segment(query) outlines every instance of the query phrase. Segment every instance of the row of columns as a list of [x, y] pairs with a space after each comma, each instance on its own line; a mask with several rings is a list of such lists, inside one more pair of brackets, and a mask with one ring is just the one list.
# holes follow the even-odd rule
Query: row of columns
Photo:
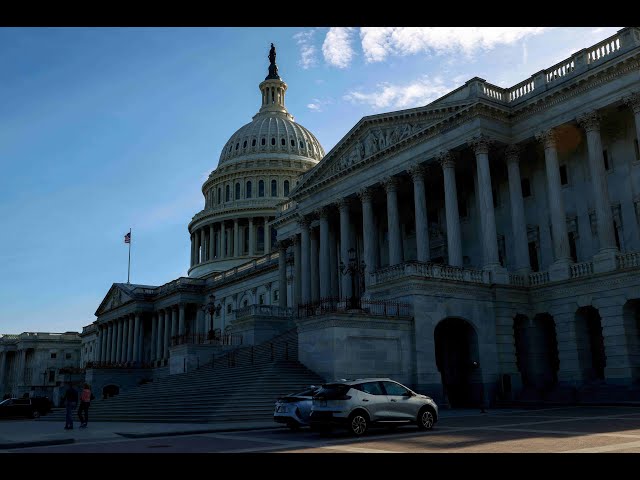
[[[191, 233], [191, 258], [190, 267], [215, 259], [213, 258], [222, 259], [229, 257], [237, 257], [242, 256], [240, 245], [241, 240], [239, 232], [240, 231], [239, 220], [237, 217], [233, 222], [233, 228], [226, 228], [226, 221], [218, 222], [203, 226], [197, 229]], [[256, 254], [256, 228], [260, 225], [254, 225], [254, 217], [248, 217], [249, 240], [247, 255], [252, 256]], [[262, 220], [264, 228], [264, 252], [268, 254], [271, 250], [271, 230], [269, 222], [270, 217], [266, 216]]]
[[[301, 302], [306, 303], [314, 300], [315, 294], [312, 255], [319, 253], [319, 297], [329, 296], [331, 281], [330, 260], [331, 234], [326, 205], [315, 212], [319, 220], [319, 249], [315, 245], [309, 231], [310, 219], [305, 217], [300, 220], [300, 253], [294, 249], [295, 277], [301, 293], [298, 299], [294, 285], [294, 302], [288, 302], [283, 294], [280, 298], [280, 306]], [[589, 112], [576, 119], [586, 133], [589, 166], [595, 203], [601, 254], [612, 254], [617, 250], [605, 172], [599, 118], [597, 112]], [[492, 140], [481, 133], [467, 142], [475, 154], [483, 259], [483, 269], [496, 272], [503, 271], [499, 258], [489, 159], [489, 152]], [[556, 140], [556, 130], [552, 128], [536, 134], [536, 139], [543, 143], [555, 263], [568, 266], [571, 261], [566, 216], [562, 195]], [[515, 269], [517, 273], [525, 274], [531, 271], [519, 163], [519, 146], [509, 144], [505, 151], [508, 174], [514, 247]], [[456, 185], [454, 153], [449, 151], [438, 154], [437, 158], [443, 171], [448, 257], [448, 265], [459, 267], [463, 266], [462, 244]], [[429, 261], [430, 256], [426, 197], [423, 165], [417, 162], [407, 170], [413, 180], [417, 257], [418, 261]], [[397, 195], [398, 179], [391, 176], [381, 181], [386, 193], [389, 265], [402, 263], [402, 238]], [[362, 208], [364, 262], [369, 273], [376, 268], [376, 239], [371, 186], [358, 192]], [[338, 201], [340, 237], [340, 257], [346, 264], [351, 243], [349, 204], [347, 198]], [[625, 101], [634, 109], [637, 134], [640, 139], [640, 101], [637, 93]], [[294, 238], [292, 242], [281, 244], [280, 277], [282, 286], [286, 277], [284, 254], [288, 245], [298, 246]], [[352, 294], [350, 278], [342, 277], [342, 295], [348, 297]]]
[[141, 313], [132, 313], [98, 325], [99, 335], [100, 340], [97, 343], [99, 351], [96, 355], [96, 359], [102, 362], [112, 363], [141, 362], [142, 332]]

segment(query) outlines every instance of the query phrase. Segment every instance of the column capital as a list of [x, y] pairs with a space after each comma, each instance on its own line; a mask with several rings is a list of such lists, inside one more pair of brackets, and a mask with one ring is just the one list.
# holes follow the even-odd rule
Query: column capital
[[293, 243], [290, 238], [286, 238], [284, 239], [276, 242], [276, 247], [279, 252], [282, 253], [286, 252], [287, 248]]
[[310, 218], [307, 216], [300, 215], [298, 218], [298, 223], [301, 229], [308, 229], [311, 222]]
[[357, 192], [357, 194], [359, 198], [362, 203], [369, 202], [371, 201], [373, 197], [374, 191], [373, 187], [364, 187]]
[[640, 92], [636, 92], [624, 98], [623, 102], [633, 110], [634, 114], [640, 114]]
[[424, 181], [424, 176], [426, 169], [424, 165], [418, 162], [416, 162], [409, 166], [407, 170], [411, 177], [414, 183], [420, 181]]
[[330, 210], [329, 206], [325, 206], [318, 208], [315, 212], [316, 216], [321, 219], [326, 219], [328, 218], [330, 214]]
[[350, 206], [351, 201], [347, 198], [341, 198], [335, 202], [335, 204], [340, 211], [344, 210], [348, 210]]
[[490, 146], [494, 143], [493, 139], [484, 134], [480, 134], [473, 137], [467, 141], [468, 144], [472, 149], [476, 155], [481, 154], [488, 154]]
[[600, 117], [596, 111], [590, 111], [578, 116], [577, 119], [578, 124], [587, 132], [596, 131], [600, 131]]
[[555, 130], [552, 128], [547, 130], [541, 131], [535, 134], [535, 139], [543, 143], [545, 149], [552, 148], [556, 148], [556, 135]]
[[387, 176], [382, 179], [382, 183], [386, 192], [388, 193], [389, 192], [396, 191], [398, 186], [398, 178], [394, 176]]
[[437, 159], [443, 169], [450, 168], [455, 168], [455, 161], [454, 157], [450, 151], [442, 151], [437, 155]]
[[515, 163], [519, 163], [520, 147], [515, 144], [508, 144], [505, 150], [505, 159], [508, 164]]

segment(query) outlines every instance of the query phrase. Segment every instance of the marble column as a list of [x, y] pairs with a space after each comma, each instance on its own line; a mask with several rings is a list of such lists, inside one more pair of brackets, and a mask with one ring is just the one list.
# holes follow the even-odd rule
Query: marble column
[[178, 324], [179, 326], [178, 333], [180, 336], [185, 335], [186, 331], [185, 320], [185, 306], [182, 302], [180, 305], [179, 303], [179, 317]]
[[597, 230], [600, 247], [600, 254], [609, 252], [613, 256], [612, 269], [615, 269], [615, 253], [617, 250], [614, 231], [614, 226], [608, 191], [607, 181], [607, 177], [604, 165], [603, 151], [600, 130], [600, 119], [596, 111], [591, 111], [577, 118], [578, 122], [585, 131], [587, 140], [588, 150], [588, 160], [594, 197], [597, 226]]
[[125, 319], [123, 324], [122, 345], [122, 349], [120, 359], [121, 362], [125, 362], [130, 361], [130, 357], [129, 359], [127, 355], [127, 350], [126, 346], [129, 339], [128, 329], [126, 328], [127, 320]]
[[278, 243], [278, 251], [279, 255], [278, 259], [279, 281], [279, 307], [283, 309], [287, 307], [287, 287], [286, 264], [286, 254], [288, 241], [284, 240]]
[[553, 281], [569, 278], [570, 272], [569, 265], [571, 261], [564, 203], [562, 193], [560, 176], [556, 145], [556, 136], [553, 128], [536, 134], [536, 139], [543, 142], [545, 155], [545, 162], [547, 179], [548, 201], [552, 225], [552, 233], [555, 257], [555, 261], [549, 270], [550, 279]]
[[248, 238], [249, 245], [248, 246], [248, 255], [251, 256], [255, 255], [255, 232], [254, 228], [253, 217], [249, 217], [248, 222], [248, 227], [249, 231]]
[[194, 255], [195, 247], [195, 242], [194, 235], [192, 232], [190, 236], [191, 242], [191, 251], [190, 266], [192, 267], [194, 266], [194, 262], [195, 254]]
[[206, 260], [206, 251], [205, 232], [205, 228], [200, 228], [199, 231], [199, 263], [204, 263]]
[[201, 334], [205, 334], [207, 330], [205, 327], [205, 313], [202, 309], [201, 307], [198, 307], [196, 311], [197, 312], [196, 319], [196, 324], [194, 334], [195, 332], [196, 336]]
[[319, 289], [319, 232], [314, 228], [310, 230], [310, 273], [311, 295], [311, 301], [315, 303], [319, 301], [320, 296]]
[[140, 360], [140, 320], [140, 313], [135, 313], [134, 325], [133, 334], [133, 362], [139, 362]]
[[174, 305], [171, 309], [171, 336], [172, 338], [177, 336], [178, 334], [178, 313], [177, 309]]
[[526, 221], [522, 191], [521, 186], [521, 178], [519, 166], [519, 148], [515, 145], [510, 145], [506, 147], [505, 155], [508, 171], [508, 181], [509, 185], [513, 240], [515, 263], [515, 272], [522, 275], [527, 275], [530, 271], [530, 262]]
[[319, 294], [320, 298], [325, 299], [331, 296], [330, 261], [330, 249], [329, 226], [329, 214], [330, 212], [328, 207], [323, 207], [318, 211], [319, 221], [319, 278]]
[[462, 267], [463, 263], [459, 213], [458, 208], [456, 178], [455, 177], [455, 162], [450, 152], [443, 152], [439, 154], [438, 158], [443, 170], [445, 198], [446, 224], [447, 243], [448, 251], [448, 263], [453, 266]]
[[226, 257], [226, 233], [225, 222], [223, 221], [221, 222], [220, 223], [220, 229], [219, 240], [220, 240], [219, 257], [222, 259]]
[[625, 103], [632, 109], [635, 119], [636, 139], [640, 143], [640, 92], [635, 92], [629, 96], [624, 99]]
[[199, 230], [194, 231], [195, 239], [195, 248], [194, 255], [195, 265], [198, 265], [200, 262], [200, 235]]
[[271, 228], [269, 224], [269, 217], [265, 215], [264, 220], [264, 254], [267, 254], [271, 252]]
[[7, 353], [5, 350], [4, 352], [0, 352], [0, 386], [1, 384], [5, 390], [6, 388], [7, 383], [6, 378], [6, 359]]
[[115, 362], [122, 362], [122, 348], [123, 326], [123, 319], [119, 318], [116, 323], [116, 342]]
[[301, 303], [306, 304], [311, 302], [311, 273], [310, 250], [310, 243], [309, 220], [304, 218], [299, 221], [299, 225], [301, 230], [301, 289]]
[[156, 359], [157, 332], [158, 322], [158, 316], [157, 312], [152, 312], [151, 323], [151, 328], [150, 351], [150, 361], [155, 361]]
[[213, 261], [215, 257], [214, 252], [215, 254], [215, 239], [214, 224], [210, 224], [209, 227], [209, 254], [208, 259]]
[[374, 242], [376, 233], [375, 228], [373, 207], [372, 203], [373, 191], [372, 187], [366, 187], [361, 189], [358, 193], [362, 206], [363, 238], [363, 258], [365, 266], [364, 278], [365, 290], [367, 289], [370, 283], [370, 273], [374, 271], [376, 267], [375, 257], [375, 244]]
[[157, 360], [162, 360], [164, 357], [164, 349], [165, 317], [164, 310], [157, 310], [158, 320], [157, 336], [156, 340]]
[[170, 339], [172, 327], [172, 307], [164, 309], [165, 319], [164, 334], [163, 359], [169, 359], [169, 353]]
[[293, 238], [294, 260], [294, 305], [292, 306], [296, 307], [303, 302], [301, 300], [302, 290], [302, 285], [301, 276], [302, 278], [301, 243], [300, 238], [297, 233]]
[[498, 250], [494, 207], [488, 154], [491, 141], [487, 136], [481, 134], [475, 137], [468, 142], [474, 152], [476, 159], [476, 172], [478, 184], [478, 192], [479, 208], [481, 220], [481, 229], [483, 240], [483, 269], [492, 269], [500, 265]]
[[[349, 210], [350, 204], [349, 199], [343, 198], [338, 203], [340, 222], [340, 261], [346, 265], [348, 264], [349, 258], [348, 251], [350, 247], [350, 240], [351, 236], [350, 227], [350, 214]], [[341, 283], [341, 299], [347, 299], [352, 297], [352, 288], [351, 277], [348, 275], [341, 275], [342, 280]]]
[[237, 257], [241, 256], [240, 247], [239, 223], [239, 221], [237, 218], [233, 220], [235, 221], [234, 222], [233, 242], [234, 248], [233, 257]]
[[414, 191], [414, 205], [416, 236], [417, 260], [421, 262], [427, 262], [430, 260], [429, 227], [426, 200], [425, 183], [424, 179], [425, 169], [421, 164], [417, 163], [408, 168], [413, 181]]
[[105, 362], [107, 361], [108, 353], [108, 337], [109, 331], [107, 322], [102, 325], [103, 330], [102, 347], [101, 355], [99, 361], [101, 362]]
[[339, 298], [339, 276], [337, 256], [338, 249], [337, 242], [337, 236], [334, 228], [329, 225], [329, 258], [330, 256], [329, 265], [330, 289], [330, 296], [334, 298]]
[[115, 319], [109, 322], [108, 347], [108, 357], [106, 361], [110, 363], [115, 362], [115, 336], [114, 332], [115, 326]]
[[388, 235], [389, 243], [389, 264], [394, 265], [402, 263], [403, 259], [402, 250], [402, 233], [400, 227], [400, 217], [398, 209], [397, 195], [398, 179], [395, 177], [388, 177], [383, 180], [383, 184], [386, 192], [387, 206]]

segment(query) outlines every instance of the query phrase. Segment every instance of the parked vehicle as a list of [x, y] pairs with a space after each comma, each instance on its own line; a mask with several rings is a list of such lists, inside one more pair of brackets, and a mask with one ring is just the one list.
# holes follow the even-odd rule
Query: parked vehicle
[[310, 418], [311, 427], [318, 430], [330, 428], [334, 425], [345, 427], [354, 435], [359, 436], [364, 434], [371, 425], [383, 425], [390, 428], [405, 424], [413, 423], [423, 430], [430, 430], [438, 419], [438, 405], [429, 397], [415, 392], [403, 385], [388, 378], [368, 378], [323, 384], [320, 390], [313, 397]]
[[6, 417], [38, 418], [42, 415], [45, 415], [50, 412], [52, 408], [50, 400], [45, 397], [36, 397], [32, 398], [11, 398], [0, 402], [0, 417]]
[[309, 426], [309, 417], [311, 410], [313, 395], [319, 391], [319, 386], [312, 385], [301, 392], [291, 394], [278, 398], [275, 404], [274, 415], [274, 421], [285, 424], [292, 430], [296, 430], [304, 426]]

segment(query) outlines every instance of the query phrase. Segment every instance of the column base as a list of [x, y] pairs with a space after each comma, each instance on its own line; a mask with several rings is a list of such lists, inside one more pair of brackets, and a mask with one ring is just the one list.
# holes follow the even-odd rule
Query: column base
[[549, 281], [556, 281], [565, 280], [570, 278], [570, 266], [571, 262], [570, 259], [561, 259], [553, 263], [549, 268]]
[[483, 268], [484, 271], [490, 272], [491, 278], [491, 283], [500, 284], [509, 284], [509, 273], [506, 268], [503, 267], [499, 264], [492, 264], [490, 265], [485, 265]]
[[602, 250], [593, 257], [593, 269], [594, 273], [598, 273], [612, 271], [617, 268], [616, 256], [619, 250], [610, 248]]

